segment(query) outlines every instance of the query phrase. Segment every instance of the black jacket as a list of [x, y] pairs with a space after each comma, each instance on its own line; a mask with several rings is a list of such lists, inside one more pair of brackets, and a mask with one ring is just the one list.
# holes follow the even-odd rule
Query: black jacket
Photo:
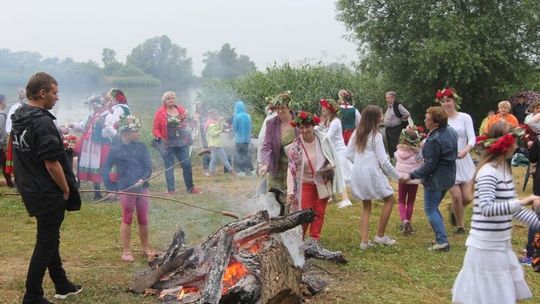
[[[13, 127], [12, 131], [15, 178], [15, 182], [30, 216], [38, 216], [62, 208], [69, 210], [80, 210], [81, 200], [76, 185], [74, 175], [66, 154], [61, 136], [53, 121], [55, 117], [46, 110], [28, 105], [23, 105], [12, 115]], [[45, 160], [57, 160], [61, 164], [70, 189], [70, 196], [67, 202], [63, 198], [63, 192], [50, 175], [45, 166]]]

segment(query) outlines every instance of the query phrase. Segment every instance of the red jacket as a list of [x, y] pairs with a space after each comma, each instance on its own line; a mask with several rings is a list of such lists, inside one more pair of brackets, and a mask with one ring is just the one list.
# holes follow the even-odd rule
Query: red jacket
[[[167, 119], [167, 115], [166, 106], [164, 105], [161, 107], [156, 111], [153, 123], [153, 135], [154, 137], [163, 139], [168, 140]], [[176, 106], [177, 109], [180, 115], [187, 115], [187, 112], [184, 107], [180, 106]]]

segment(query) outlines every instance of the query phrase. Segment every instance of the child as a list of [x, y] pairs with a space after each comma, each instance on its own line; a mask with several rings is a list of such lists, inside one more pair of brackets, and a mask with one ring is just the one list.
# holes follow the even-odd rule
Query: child
[[504, 100], [498, 103], [498, 113], [494, 115], [489, 118], [485, 132], [489, 133], [490, 128], [495, 124], [501, 120], [506, 122], [512, 127], [517, 127], [519, 123], [516, 117], [510, 113], [511, 107], [510, 101]]
[[393, 245], [397, 243], [395, 240], [384, 234], [392, 210], [392, 206], [394, 202], [393, 190], [390, 185], [382, 170], [388, 175], [397, 180], [402, 178], [392, 165], [387, 156], [384, 146], [382, 136], [378, 130], [378, 126], [381, 124], [383, 117], [382, 111], [380, 107], [373, 105], [367, 105], [362, 112], [362, 118], [358, 126], [351, 137], [350, 141], [347, 148], [347, 157], [353, 161], [353, 166], [351, 180], [351, 185], [353, 196], [357, 199], [362, 200], [363, 206], [360, 229], [361, 239], [360, 249], [364, 250], [375, 245], [369, 239], [369, 219], [371, 211], [371, 201], [375, 199], [383, 199], [384, 203], [376, 235], [373, 241], [378, 244]]
[[475, 179], [475, 197], [470, 232], [466, 242], [467, 249], [464, 259], [463, 266], [454, 283], [453, 290], [453, 303], [511, 303], [532, 297], [531, 292], [525, 281], [523, 271], [512, 248], [512, 219], [515, 218], [533, 227], [540, 227], [536, 214], [530, 209], [522, 207], [534, 203], [540, 203], [540, 196], [531, 195], [521, 200], [517, 199], [510, 166], [507, 161], [517, 148], [515, 136], [506, 122], [499, 122], [491, 127], [487, 136], [477, 137], [478, 148], [484, 150]]
[[208, 146], [211, 152], [211, 158], [209, 166], [209, 172], [205, 175], [208, 177], [215, 175], [216, 171], [216, 162], [218, 158], [224, 166], [227, 172], [234, 174], [232, 167], [228, 159], [220, 136], [224, 132], [224, 121], [223, 117], [220, 117], [218, 111], [215, 109], [210, 109], [208, 113], [210, 117], [206, 123], [205, 128]]
[[[414, 126], [410, 126], [402, 130], [397, 150], [394, 154], [396, 161], [396, 170], [401, 174], [409, 174], [413, 171], [421, 166], [421, 160], [419, 144], [421, 139], [420, 135]], [[410, 222], [412, 217], [416, 195], [420, 181], [417, 179], [415, 180], [410, 180], [403, 183], [401, 181], [398, 185], [398, 207], [400, 218], [402, 222], [401, 229], [404, 235], [410, 235], [413, 229]]]
[[[151, 175], [151, 164], [150, 155], [144, 143], [138, 141], [141, 125], [140, 120], [132, 116], [121, 116], [117, 128], [120, 135], [120, 141], [112, 146], [102, 171], [103, 179], [104, 183], [108, 190], [135, 193], [147, 194], [149, 185], [147, 181]], [[142, 250], [147, 259], [151, 260], [154, 255], [150, 249], [149, 244], [148, 218], [149, 200], [147, 197], [133, 195], [121, 194], [119, 196], [122, 213], [122, 221], [120, 229], [120, 235], [123, 251], [122, 260], [128, 262], [133, 262], [134, 260], [130, 247], [131, 226], [133, 211], [136, 209], [139, 228], [139, 234]], [[112, 182], [109, 176], [112, 166], [116, 166], [117, 172], [117, 182]]]

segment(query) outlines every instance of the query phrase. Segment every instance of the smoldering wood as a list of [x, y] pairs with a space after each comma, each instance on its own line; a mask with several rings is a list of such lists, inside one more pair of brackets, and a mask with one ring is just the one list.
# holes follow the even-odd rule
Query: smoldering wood
[[305, 248], [305, 258], [313, 258], [323, 260], [327, 260], [335, 262], [341, 264], [345, 264], [348, 262], [344, 255], [341, 251], [330, 251], [322, 246], [319, 242], [312, 239], [308, 239], [304, 244]]
[[[136, 279], [131, 286], [132, 290], [139, 293], [150, 287], [157, 291], [182, 286], [189, 289], [185, 295], [164, 294], [162, 301], [170, 303], [300, 303], [302, 298], [301, 288], [302, 270], [295, 267], [291, 257], [279, 236], [273, 235], [314, 220], [314, 211], [307, 209], [285, 216], [270, 218], [265, 210], [249, 217], [226, 224], [199, 245], [183, 250], [185, 235], [179, 230], [175, 235], [171, 244], [159, 262], [157, 268]], [[223, 289], [223, 275], [231, 261], [236, 261], [248, 270], [246, 274], [232, 282], [233, 286]]]
[[220, 236], [216, 250], [212, 258], [214, 262], [206, 278], [205, 284], [202, 293], [202, 300], [198, 303], [205, 304], [218, 304], [221, 297], [223, 284], [222, 286], [223, 275], [228, 264], [231, 254], [233, 236], [226, 232], [222, 232]]

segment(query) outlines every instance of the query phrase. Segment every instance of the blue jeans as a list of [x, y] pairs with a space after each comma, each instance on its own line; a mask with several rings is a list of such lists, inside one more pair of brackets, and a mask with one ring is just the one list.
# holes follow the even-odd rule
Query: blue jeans
[[424, 210], [435, 233], [436, 243], [441, 244], [448, 243], [447, 235], [446, 232], [442, 216], [439, 210], [439, 205], [442, 199], [442, 191], [436, 191], [424, 189]]
[[[189, 146], [182, 146], [170, 147], [166, 148], [166, 153], [163, 153], [162, 155], [164, 162], [165, 167], [169, 168], [174, 165], [174, 159], [176, 158], [181, 164], [185, 186], [187, 191], [189, 192], [193, 189], [194, 185], [193, 186], [192, 168], [189, 153]], [[169, 192], [175, 192], [175, 184], [174, 169], [170, 169], [165, 172], [165, 176], [167, 184], [167, 188]]]
[[222, 147], [210, 147], [211, 153], [211, 158], [209, 166], [209, 173], [214, 174], [215, 174], [216, 170], [216, 161], [219, 159], [224, 166], [229, 172], [233, 170], [225, 152], [225, 149]]

